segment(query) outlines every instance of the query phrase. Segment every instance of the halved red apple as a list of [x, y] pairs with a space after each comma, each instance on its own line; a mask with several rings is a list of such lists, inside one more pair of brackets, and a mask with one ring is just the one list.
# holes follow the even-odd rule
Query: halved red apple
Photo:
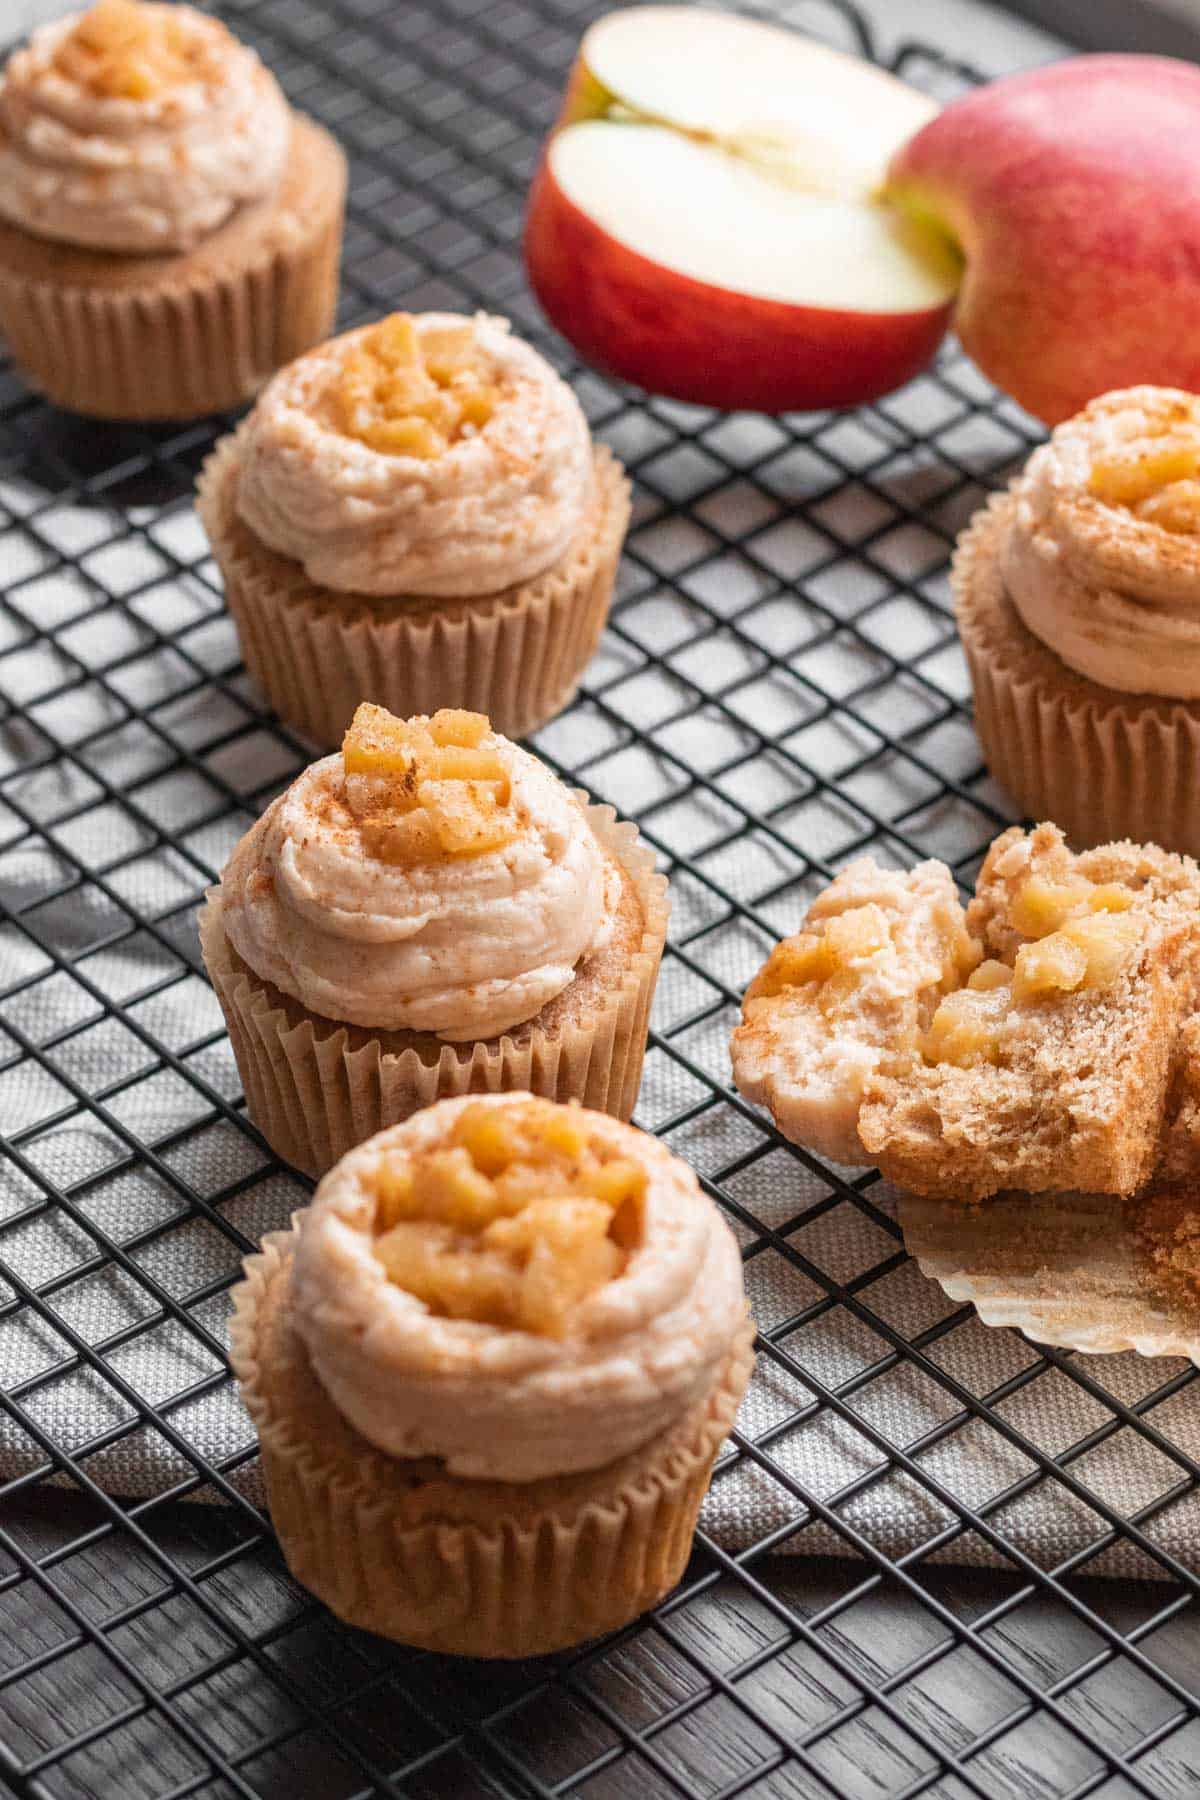
[[652, 4], [613, 13], [590, 27], [583, 40], [558, 124], [547, 145], [531, 191], [524, 246], [530, 281], [549, 317], [587, 361], [655, 392], [702, 404], [773, 412], [856, 405], [897, 387], [929, 361], [949, 322], [962, 264], [943, 235], [878, 198], [881, 177], [891, 155], [935, 114], [934, 103], [879, 69], [777, 27], [718, 12]]

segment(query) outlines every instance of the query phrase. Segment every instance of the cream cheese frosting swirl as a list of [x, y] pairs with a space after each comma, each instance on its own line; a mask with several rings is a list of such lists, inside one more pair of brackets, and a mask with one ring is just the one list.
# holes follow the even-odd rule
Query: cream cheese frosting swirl
[[187, 76], [143, 97], [98, 92], [59, 63], [61, 50], [84, 15], [76, 13], [36, 31], [27, 46], [15, 52], [0, 77], [0, 216], [37, 236], [110, 251], [144, 253], [185, 251], [219, 227], [241, 203], [268, 194], [281, 178], [291, 133], [290, 110], [275, 80], [251, 49], [240, 44], [219, 22], [185, 6], [158, 5], [148, 0], [146, 12], [170, 15], [189, 52]]
[[[557, 1339], [477, 1321], [439, 1316], [390, 1280], [373, 1252], [374, 1172], [391, 1145], [413, 1151], [439, 1147], [462, 1108], [477, 1103], [470, 1097], [443, 1101], [357, 1147], [324, 1178], [302, 1222], [290, 1290], [295, 1322], [321, 1383], [340, 1412], [368, 1441], [395, 1458], [440, 1458], [451, 1475], [521, 1483], [603, 1466], [664, 1431], [711, 1388], [746, 1315], [740, 1256], [731, 1232], [686, 1166], [657, 1141], [606, 1115], [587, 1114], [593, 1138], [646, 1169], [643, 1236], [620, 1273], [577, 1305], [567, 1337]], [[497, 1106], [528, 1104], [527, 1094], [488, 1097]]]
[[430, 1031], [449, 1042], [491, 1039], [533, 1017], [571, 983], [579, 960], [607, 943], [620, 901], [621, 873], [602, 851], [580, 803], [541, 763], [492, 733], [484, 745], [497, 749], [509, 771], [517, 836], [501, 848], [475, 855], [397, 866], [367, 856], [361, 844], [354, 786], [369, 778], [346, 775], [340, 754], [315, 762], [274, 802], [236, 847], [222, 876], [223, 924], [233, 947], [256, 974], [322, 1016], [372, 1029]]
[[[241, 434], [237, 510], [244, 523], [270, 548], [302, 565], [311, 580], [336, 591], [383, 597], [469, 597], [496, 593], [546, 571], [565, 554], [593, 503], [592, 449], [586, 420], [571, 390], [533, 348], [509, 333], [507, 321], [479, 314], [473, 322], [475, 350], [483, 373], [498, 389], [498, 405], [487, 423], [431, 459], [380, 451], [340, 430], [327, 404], [348, 356], [373, 327], [345, 334], [298, 359], [268, 382]], [[417, 332], [463, 325], [461, 315], [419, 314]]]
[[1037, 450], [1012, 488], [1014, 503], [999, 552], [1004, 585], [1025, 626], [1077, 673], [1114, 690], [1166, 698], [1200, 700], [1200, 400], [1178, 390], [1142, 387], [1105, 394], [1055, 430], [1051, 440]]

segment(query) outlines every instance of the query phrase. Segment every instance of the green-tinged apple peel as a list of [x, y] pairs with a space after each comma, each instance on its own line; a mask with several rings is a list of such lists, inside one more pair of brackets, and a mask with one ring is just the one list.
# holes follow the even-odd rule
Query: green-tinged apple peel
[[1165, 58], [1101, 54], [1079, 57], [995, 82], [950, 105], [893, 156], [885, 192], [922, 222], [933, 222], [962, 248], [966, 269], [954, 324], [965, 347], [986, 374], [1030, 412], [1050, 425], [1074, 414], [1099, 393], [1143, 383], [1200, 391], [1200, 68]]

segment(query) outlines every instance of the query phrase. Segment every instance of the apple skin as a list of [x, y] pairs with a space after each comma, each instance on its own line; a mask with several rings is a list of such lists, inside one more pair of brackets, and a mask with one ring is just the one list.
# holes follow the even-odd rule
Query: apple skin
[[1146, 383], [1200, 391], [1200, 68], [1166, 57], [1092, 54], [1004, 79], [954, 102], [895, 154], [885, 188], [891, 200], [951, 234], [965, 255], [966, 271], [954, 323], [963, 345], [989, 377], [1049, 426], [1071, 416], [1100, 392]]
[[531, 189], [523, 248], [529, 280], [546, 314], [587, 361], [607, 373], [667, 397], [727, 410], [746, 409], [770, 413], [856, 406], [899, 387], [928, 364], [948, 327], [955, 302], [914, 313], [875, 314], [787, 304], [729, 291], [657, 265], [606, 232], [561, 191], [544, 151]]

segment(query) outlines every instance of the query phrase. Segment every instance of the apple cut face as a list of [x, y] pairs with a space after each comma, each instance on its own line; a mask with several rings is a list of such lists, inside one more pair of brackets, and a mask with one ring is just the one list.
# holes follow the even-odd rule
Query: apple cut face
[[932, 102], [877, 69], [777, 28], [723, 14], [652, 5], [602, 19], [584, 38], [558, 129], [549, 142], [531, 194], [525, 253], [532, 283], [552, 321], [589, 361], [654, 391], [710, 405], [777, 411], [858, 404], [896, 387], [926, 363], [947, 327], [961, 268], [945, 238], [875, 197], [886, 161], [936, 110]]

